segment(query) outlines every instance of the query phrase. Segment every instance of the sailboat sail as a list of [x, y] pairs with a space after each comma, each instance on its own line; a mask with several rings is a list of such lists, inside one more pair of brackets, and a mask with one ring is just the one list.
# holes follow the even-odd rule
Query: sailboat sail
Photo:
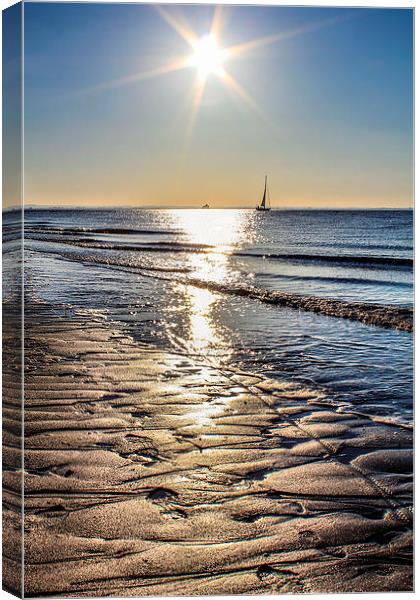
[[264, 189], [263, 198], [261, 203], [261, 207], [264, 208], [266, 208], [266, 200], [267, 182], [267, 175], [265, 178], [265, 185]]
[[267, 176], [265, 176], [265, 182], [263, 195], [262, 199], [261, 204], [256, 207], [257, 210], [262, 211], [267, 211], [271, 210], [269, 204], [267, 207], [267, 194], [269, 198], [267, 183]]

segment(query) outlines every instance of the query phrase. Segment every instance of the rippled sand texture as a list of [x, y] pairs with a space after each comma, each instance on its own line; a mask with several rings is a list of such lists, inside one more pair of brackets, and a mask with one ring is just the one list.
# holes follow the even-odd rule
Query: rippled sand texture
[[[23, 485], [22, 462], [22, 434], [23, 430], [22, 411], [22, 351], [21, 303], [19, 294], [13, 294], [10, 302], [3, 302], [2, 355], [2, 415], [3, 419], [2, 442], [2, 460], [3, 480], [2, 499], [3, 510], [2, 565], [2, 579], [3, 589], [11, 590], [21, 596], [22, 568], [22, 499]], [[3, 261], [3, 283], [7, 275], [11, 275], [10, 265]], [[20, 274], [17, 266], [12, 275], [16, 282]], [[3, 289], [11, 290], [5, 284]]]
[[[219, 368], [199, 357], [168, 354], [137, 343], [105, 321], [88, 313], [52, 319], [47, 312], [36, 323], [27, 324], [25, 560], [25, 586], [27, 595], [59, 594], [84, 596], [107, 595], [226, 594], [382, 591], [412, 589], [411, 483], [412, 479], [411, 431], [356, 415], [339, 413], [313, 392], [248, 374]], [[6, 485], [13, 489], [16, 475], [6, 472]]]

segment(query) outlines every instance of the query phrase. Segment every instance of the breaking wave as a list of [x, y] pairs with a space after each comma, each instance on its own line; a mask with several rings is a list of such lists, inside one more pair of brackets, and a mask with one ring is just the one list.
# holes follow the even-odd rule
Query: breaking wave
[[413, 310], [409, 308], [359, 302], [349, 302], [335, 299], [310, 296], [305, 296], [279, 291], [270, 291], [253, 287], [227, 286], [223, 284], [195, 279], [190, 279], [186, 282], [194, 286], [214, 291], [257, 299], [265, 303], [274, 304], [279, 306], [311, 312], [328, 316], [349, 319], [359, 321], [367, 325], [371, 325], [411, 332], [413, 328]]
[[388, 266], [398, 266], [413, 267], [413, 259], [402, 257], [373, 256], [367, 255], [339, 255], [301, 254], [297, 253], [289, 254], [285, 253], [279, 254], [264, 254], [239, 252], [234, 254], [237, 256], [252, 257], [270, 259], [316, 262], [343, 263], [355, 265]]

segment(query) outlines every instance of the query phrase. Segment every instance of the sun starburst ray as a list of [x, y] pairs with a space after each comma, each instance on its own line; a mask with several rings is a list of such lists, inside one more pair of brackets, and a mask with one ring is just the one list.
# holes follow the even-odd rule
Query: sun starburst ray
[[212, 22], [210, 30], [214, 37], [218, 40], [220, 39], [221, 33], [223, 27], [224, 7], [221, 5], [216, 5], [214, 10]]
[[303, 26], [290, 30], [283, 31], [267, 36], [253, 39], [237, 45], [229, 47], [226, 50], [230, 58], [234, 58], [246, 53], [257, 48], [270, 45], [275, 44], [287, 39], [291, 39], [335, 24], [342, 21], [350, 18], [354, 18], [354, 14], [350, 14], [339, 17], [335, 17], [307, 24]]
[[256, 102], [248, 93], [234, 78], [234, 77], [225, 70], [224, 80], [228, 88], [241, 98], [244, 103], [253, 110], [260, 116], [265, 118], [263, 113], [260, 108]]
[[135, 73], [121, 78], [112, 80], [98, 85], [88, 89], [83, 90], [82, 94], [86, 94], [105, 91], [122, 86], [170, 74], [189, 67], [188, 57], [180, 57], [153, 69]]
[[160, 15], [172, 28], [175, 31], [192, 47], [197, 39], [197, 35], [189, 28], [187, 24], [183, 22], [178, 18], [177, 19], [174, 15], [164, 8], [162, 6], [156, 5], [155, 8]]

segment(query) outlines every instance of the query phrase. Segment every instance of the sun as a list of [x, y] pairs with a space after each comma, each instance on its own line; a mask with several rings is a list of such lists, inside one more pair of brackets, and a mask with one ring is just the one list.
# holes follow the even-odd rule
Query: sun
[[189, 60], [189, 64], [196, 67], [199, 75], [202, 80], [206, 80], [208, 76], [212, 74], [221, 77], [225, 77], [225, 72], [223, 64], [227, 57], [227, 51], [219, 47], [216, 37], [211, 32], [199, 38], [193, 42], [193, 53]]

